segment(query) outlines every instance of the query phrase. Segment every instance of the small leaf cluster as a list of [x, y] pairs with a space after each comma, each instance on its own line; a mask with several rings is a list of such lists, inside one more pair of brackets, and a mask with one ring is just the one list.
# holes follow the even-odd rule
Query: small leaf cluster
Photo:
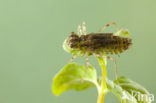
[[[90, 66], [87, 72], [87, 74], [85, 74], [86, 72], [86, 66], [75, 63], [70, 63], [72, 64], [68, 64], [60, 70], [60, 71], [54, 78], [52, 88], [54, 94], [58, 96], [59, 95], [64, 92], [70, 90], [74, 89], [72, 90], [80, 91], [85, 90], [91, 87], [97, 87], [97, 89], [99, 89], [99, 85], [101, 81], [101, 78], [98, 78], [97, 75], [96, 70], [94, 67]], [[114, 81], [110, 80], [106, 77], [107, 92], [111, 92], [118, 97], [118, 98], [121, 102], [122, 103], [149, 103], [151, 102], [145, 99], [147, 98], [143, 98], [143, 100], [137, 100], [139, 99], [137, 95], [134, 93], [139, 93], [143, 95], [149, 95], [148, 91], [143, 87], [137, 83], [125, 77], [119, 77], [117, 81]], [[132, 91], [134, 92], [132, 96]]]

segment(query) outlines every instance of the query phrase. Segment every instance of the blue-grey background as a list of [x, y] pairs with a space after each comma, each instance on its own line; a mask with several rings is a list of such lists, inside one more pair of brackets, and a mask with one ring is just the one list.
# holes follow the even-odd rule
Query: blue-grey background
[[[117, 61], [119, 75], [126, 76], [141, 84], [149, 90], [151, 94], [156, 94], [156, 84], [155, 80], [156, 64], [156, 48], [155, 43], [156, 39], [156, 12], [155, 14], [156, 6], [156, 0], [0, 0], [0, 103], [96, 103], [97, 95], [96, 88], [91, 88], [85, 91], [77, 92], [72, 90], [65, 93], [58, 97], [54, 96], [51, 91], [52, 79], [55, 75], [68, 61], [72, 57], [62, 49], [62, 44], [64, 40], [69, 34], [72, 31], [76, 31], [78, 25], [85, 21], [87, 24], [87, 32], [96, 32], [100, 28], [109, 22], [114, 21], [121, 27], [128, 28], [131, 33], [131, 37], [133, 38], [133, 45], [130, 50], [118, 56], [113, 56]], [[108, 61], [108, 74], [109, 78], [114, 79], [114, 66], [112, 61]], [[105, 101], [106, 103], [119, 101], [113, 94], [107, 94]], [[100, 74], [100, 69], [95, 58], [90, 56], [91, 63], [96, 67], [99, 74]], [[84, 64], [86, 60], [83, 58], [78, 58], [74, 61]], [[106, 30], [108, 32], [115, 31], [113, 26]]]

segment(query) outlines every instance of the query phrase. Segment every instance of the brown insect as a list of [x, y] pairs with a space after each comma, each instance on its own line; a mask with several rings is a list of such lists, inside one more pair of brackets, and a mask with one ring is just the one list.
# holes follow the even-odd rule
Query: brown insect
[[[108, 56], [105, 55], [110, 54], [119, 54], [123, 52], [129, 48], [132, 44], [132, 39], [127, 37], [119, 36], [118, 36], [114, 33], [102, 33], [102, 32], [104, 29], [112, 24], [115, 25], [116, 28], [119, 32], [120, 30], [116, 24], [117, 23], [111, 22], [113, 23], [108, 24], [101, 29], [98, 33], [91, 33], [87, 34], [86, 31], [85, 23], [83, 23], [83, 30], [81, 30], [81, 26], [78, 27], [78, 34], [74, 33], [76, 32], [71, 32], [71, 35], [68, 37], [67, 42], [68, 47], [74, 50], [77, 50], [83, 52], [86, 57], [86, 63], [87, 69], [89, 65], [88, 56], [91, 55], [106, 57], [108, 59], [112, 59], [115, 64], [115, 68], [116, 78], [117, 80], [117, 68], [115, 59], [112, 58]], [[118, 35], [123, 34], [123, 35], [129, 32], [123, 30], [123, 31], [118, 34]], [[71, 62], [76, 56], [73, 56], [71, 60], [69, 61]]]

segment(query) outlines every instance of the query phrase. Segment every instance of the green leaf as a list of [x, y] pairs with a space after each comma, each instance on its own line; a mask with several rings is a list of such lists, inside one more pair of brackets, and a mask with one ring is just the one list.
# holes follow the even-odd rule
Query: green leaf
[[[125, 77], [121, 77], [117, 79], [119, 80], [118, 81], [121, 87], [127, 90], [133, 90], [138, 91], [143, 94], [149, 94], [149, 93], [144, 87], [133, 81]], [[115, 82], [117, 82], [116, 80]]]
[[147, 90], [143, 87], [135, 82], [134, 82], [131, 80], [125, 77], [119, 77], [117, 81], [114, 82], [109, 80], [107, 77], [106, 81], [108, 90], [117, 96], [121, 102], [122, 103], [150, 103], [149, 96], [150, 96]]
[[68, 90], [73, 89], [79, 91], [84, 90], [90, 87], [96, 86], [97, 84], [97, 80], [96, 71], [93, 67], [89, 66], [88, 70], [86, 70], [86, 66], [84, 66], [74, 63], [70, 64], [69, 64], [62, 68], [60, 72], [54, 77], [52, 88], [53, 92], [55, 95], [59, 95], [64, 92]]
[[121, 87], [128, 92], [134, 96], [136, 97], [134, 98], [136, 98], [138, 103], [150, 103], [151, 100], [148, 99], [151, 99], [150, 96], [149, 92], [142, 86], [139, 84], [125, 77], [120, 77], [119, 79], [118, 77], [118, 82]]
[[121, 102], [122, 103], [137, 103], [137, 100], [134, 98], [133, 97], [130, 93], [123, 89], [121, 88], [123, 87], [121, 87], [112, 81], [107, 78], [106, 81], [107, 86], [108, 90], [118, 97], [118, 98]]

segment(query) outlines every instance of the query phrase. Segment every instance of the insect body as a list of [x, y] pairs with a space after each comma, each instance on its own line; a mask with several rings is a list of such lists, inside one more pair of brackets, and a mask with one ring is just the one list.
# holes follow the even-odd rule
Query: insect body
[[67, 42], [69, 47], [76, 50], [76, 49], [81, 51], [86, 52], [89, 54], [87, 55], [98, 54], [96, 55], [103, 54], [118, 54], [123, 52], [128, 49], [131, 45], [132, 44], [132, 40], [129, 38], [122, 37], [118, 36], [116, 36], [112, 33], [92, 33], [85, 35], [78, 36], [76, 33], [72, 32]]
[[[85, 23], [83, 23], [83, 30], [81, 30], [81, 26], [78, 27], [78, 33], [72, 32], [71, 32], [70, 36], [66, 39], [63, 46], [66, 51], [72, 53], [73, 55], [70, 61], [71, 63], [73, 59], [78, 56], [85, 56], [86, 58], [86, 66], [88, 69], [89, 63], [88, 56], [92, 55], [96, 56], [105, 57], [108, 59], [112, 59], [115, 64], [115, 68], [116, 78], [117, 80], [117, 70], [116, 61], [112, 58], [108, 56], [105, 55], [110, 54], [118, 54], [123, 52], [129, 48], [132, 44], [132, 39], [127, 37], [126, 36], [130, 33], [125, 29], [119, 29], [115, 22], [111, 22], [113, 23], [108, 24], [101, 29], [98, 33], [91, 33], [87, 34], [86, 31]], [[118, 31], [115, 33], [102, 33], [103, 30], [107, 27], [111, 25], [111, 24], [115, 25], [115, 26]], [[120, 35], [124, 35], [125, 36], [120, 36]]]

